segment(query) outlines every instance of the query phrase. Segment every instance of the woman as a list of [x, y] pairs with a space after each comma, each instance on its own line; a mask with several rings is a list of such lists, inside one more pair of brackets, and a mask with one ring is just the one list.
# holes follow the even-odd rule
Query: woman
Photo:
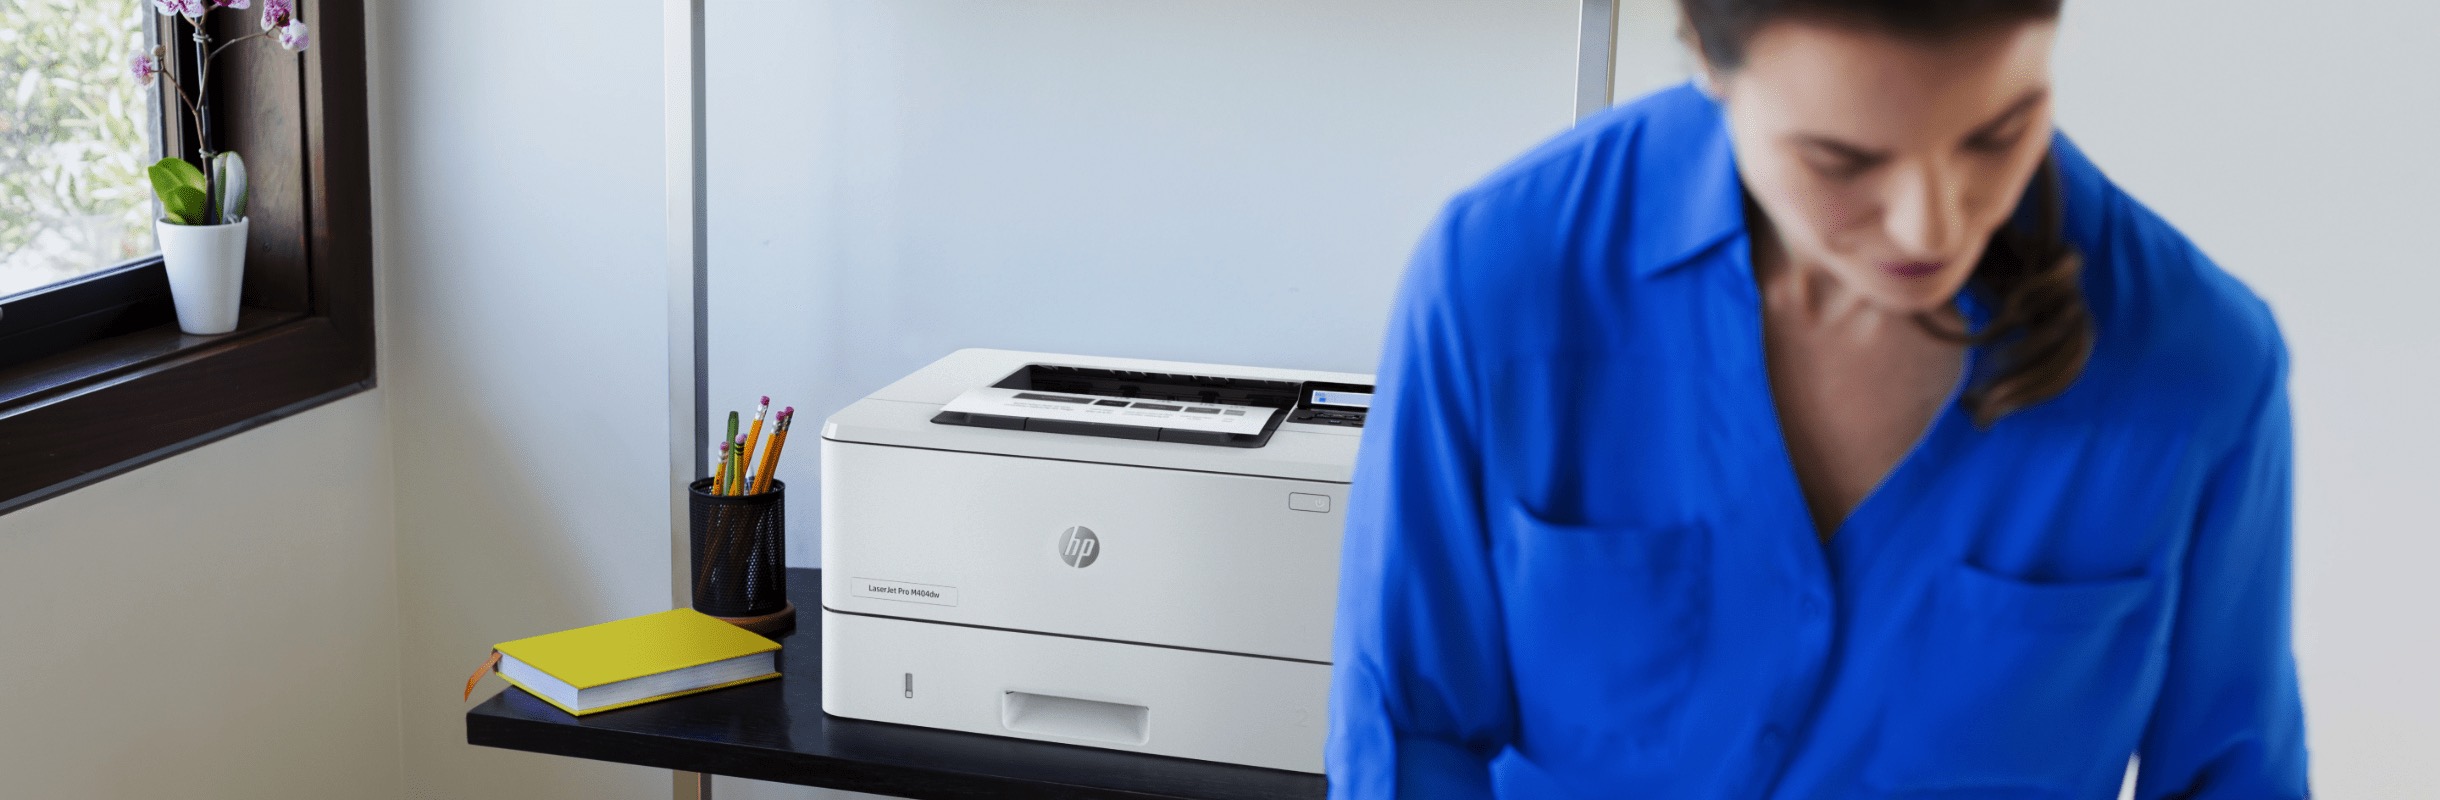
[[2133, 756], [2139, 797], [2305, 797], [2302, 713], [2289, 641], [2290, 441], [2283, 346], [2264, 305], [2052, 131], [2049, 62], [2059, 0], [1682, 0], [1704, 78], [1593, 119], [1457, 197], [1419, 250], [1394, 317], [1346, 534], [1328, 769], [1335, 797], [2113, 797]]

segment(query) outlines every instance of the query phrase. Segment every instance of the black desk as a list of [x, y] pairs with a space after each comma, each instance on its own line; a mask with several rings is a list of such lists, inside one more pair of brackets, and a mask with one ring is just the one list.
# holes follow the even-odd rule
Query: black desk
[[592, 715], [579, 719], [511, 686], [467, 713], [467, 739], [470, 744], [703, 773], [914, 798], [1176, 798], [1244, 800], [1324, 797], [1326, 784], [1320, 776], [832, 717], [820, 710], [820, 570], [790, 570], [790, 596], [800, 612], [795, 632], [781, 640], [783, 678]]

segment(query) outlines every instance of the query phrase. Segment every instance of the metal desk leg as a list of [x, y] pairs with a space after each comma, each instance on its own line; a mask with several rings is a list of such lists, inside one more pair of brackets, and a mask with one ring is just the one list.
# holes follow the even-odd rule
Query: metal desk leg
[[673, 771], [673, 800], [713, 800], [713, 775], [706, 773], [697, 773]]

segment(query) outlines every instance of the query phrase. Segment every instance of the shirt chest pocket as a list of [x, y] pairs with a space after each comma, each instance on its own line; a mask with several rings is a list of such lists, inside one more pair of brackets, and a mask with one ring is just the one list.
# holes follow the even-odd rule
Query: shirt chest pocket
[[[1716, 516], [1722, 474], [1740, 474], [1742, 452], [1770, 444], [1777, 433], [1754, 422], [1771, 420], [1770, 408], [1739, 405], [1740, 395], [1725, 394], [1709, 376], [1709, 367], [1636, 352], [1591, 352], [1501, 361], [1492, 383], [1504, 388], [1486, 397], [1487, 412], [1484, 473], [1487, 493], [1544, 512], [1548, 521], [1607, 520], [1700, 520]], [[1668, 533], [1649, 529], [1621, 533]]]
[[1616, 754], [1661, 751], [1674, 739], [1677, 712], [1693, 679], [1709, 622], [1709, 542], [1703, 527], [1640, 528], [1551, 522], [1522, 507], [1511, 507], [1501, 533], [1504, 617], [1524, 745], [1543, 736]]
[[2147, 577], [2049, 583], [2014, 579], [1962, 564], [1947, 575], [1914, 638], [1915, 654], [1894, 675], [1868, 777], [1881, 789], [1905, 797], [2051, 796], [2085, 781], [2093, 770], [2122, 770], [2133, 742], [2102, 742], [2095, 734], [2122, 728], [2112, 722], [2144, 711], [2136, 707], [2151, 626], [2144, 624], [2157, 582]]

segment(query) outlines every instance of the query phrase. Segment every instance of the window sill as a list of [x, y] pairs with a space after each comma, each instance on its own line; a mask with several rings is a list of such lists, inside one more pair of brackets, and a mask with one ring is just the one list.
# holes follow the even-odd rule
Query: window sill
[[320, 316], [247, 307], [235, 332], [218, 336], [187, 336], [170, 324], [131, 332], [43, 359], [0, 369], [0, 460], [0, 515], [42, 500], [368, 388], [373, 384], [371, 346]]

